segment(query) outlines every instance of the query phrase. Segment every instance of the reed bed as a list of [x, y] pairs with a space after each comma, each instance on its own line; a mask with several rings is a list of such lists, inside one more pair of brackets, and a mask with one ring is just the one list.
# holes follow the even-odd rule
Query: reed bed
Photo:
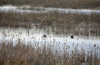
[[68, 26], [73, 25], [78, 25], [78, 24], [83, 22], [83, 24], [84, 22], [83, 27], [85, 24], [93, 26], [97, 26], [97, 23], [99, 26], [100, 22], [99, 23], [100, 19], [100, 14], [90, 13], [92, 14], [84, 14], [74, 13], [70, 13], [70, 12], [66, 14], [64, 13], [60, 13], [56, 11], [48, 13], [22, 13], [8, 12], [9, 13], [0, 12], [0, 26], [5, 25], [18, 25], [16, 24], [20, 25], [24, 25], [27, 24], [28, 25], [34, 23], [34, 24], [45, 25], [65, 25], [63, 26], [68, 25], [66, 26], [70, 25]]
[[[33, 27], [36, 26], [38, 30], [39, 29], [44, 29], [44, 30], [49, 27], [50, 28], [53, 30], [50, 30], [54, 33], [52, 34], [62, 35], [66, 35], [71, 33], [72, 34], [77, 35], [94, 36], [100, 36], [100, 25], [99, 27], [100, 23], [100, 14], [97, 14], [93, 13], [88, 15], [84, 14], [75, 13], [75, 14], [70, 13], [64, 14], [66, 13], [58, 13], [56, 10], [55, 12], [45, 13], [23, 13], [25, 14], [12, 12], [6, 13], [0, 12], [0, 26], [11, 27], [22, 27], [28, 29], [30, 29], [33, 25]], [[45, 32], [47, 32], [47, 34], [51, 33], [49, 31], [49, 29]]]
[[8, 0], [10, 1], [6, 0], [0, 0], [0, 5], [12, 4], [15, 5], [28, 5], [37, 6], [50, 7], [55, 7], [68, 8], [77, 8], [75, 9], [80, 8], [85, 8], [96, 9], [97, 8], [98, 9], [100, 5], [100, 0], [58, 0], [60, 1], [56, 0], [16, 0], [18, 1], [14, 0]]
[[[10, 42], [7, 42], [7, 40], [3, 42], [0, 42], [0, 65], [93, 65], [91, 64], [96, 65], [100, 65], [100, 57], [99, 59], [96, 53], [96, 51], [92, 52], [94, 53], [89, 53], [88, 51], [87, 55], [86, 55], [84, 50], [82, 49], [79, 53], [77, 46], [79, 45], [75, 46], [74, 50], [73, 50], [69, 52], [69, 48], [71, 47], [65, 45], [65, 42], [64, 45], [66, 46], [64, 50], [64, 48], [61, 50], [60, 50], [59, 45], [61, 44], [60, 42], [56, 43], [56, 45], [59, 49], [57, 49], [55, 48], [55, 44], [56, 40], [54, 39], [50, 41], [54, 43], [54, 44], [47, 43], [46, 41], [43, 43], [35, 42], [31, 43], [27, 43], [27, 44], [21, 41], [21, 39], [18, 39], [17, 42], [17, 44], [14, 43], [12, 39]], [[34, 40], [36, 38], [34, 37], [30, 38]], [[94, 50], [96, 46], [97, 45], [94, 45]], [[97, 52], [99, 55], [100, 56], [99, 52]], [[45, 40], [47, 39], [43, 39], [41, 40]], [[74, 44], [73, 42], [73, 46], [74, 48]], [[40, 45], [41, 43], [41, 47]]]

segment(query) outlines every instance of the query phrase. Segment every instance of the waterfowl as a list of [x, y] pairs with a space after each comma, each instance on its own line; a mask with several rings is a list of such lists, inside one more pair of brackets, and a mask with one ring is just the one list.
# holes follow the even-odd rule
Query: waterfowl
[[70, 38], [73, 39], [75, 37], [72, 35], [70, 35]]
[[44, 35], [43, 35], [44, 38], [48, 36]]

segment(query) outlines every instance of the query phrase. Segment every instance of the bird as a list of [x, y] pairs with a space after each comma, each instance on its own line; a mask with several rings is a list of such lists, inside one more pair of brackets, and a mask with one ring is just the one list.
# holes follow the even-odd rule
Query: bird
[[46, 38], [47, 36], [44, 34], [43, 33], [42, 38]]
[[43, 35], [44, 38], [48, 36], [44, 35]]
[[47, 37], [44, 33], [41, 38], [43, 39], [47, 39]]
[[72, 35], [70, 35], [70, 38], [73, 39], [75, 37]]

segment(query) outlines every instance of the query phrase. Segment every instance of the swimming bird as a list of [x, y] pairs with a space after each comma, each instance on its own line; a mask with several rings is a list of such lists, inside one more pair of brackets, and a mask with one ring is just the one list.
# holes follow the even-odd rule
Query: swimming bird
[[44, 35], [43, 35], [44, 38], [48, 36]]
[[47, 39], [47, 37], [44, 33], [41, 38], [43, 39]]
[[72, 35], [70, 35], [70, 38], [73, 39], [75, 37]]

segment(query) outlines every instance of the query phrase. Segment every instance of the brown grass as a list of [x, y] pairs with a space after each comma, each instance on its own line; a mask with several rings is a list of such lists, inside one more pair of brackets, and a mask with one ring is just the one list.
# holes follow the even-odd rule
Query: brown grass
[[[69, 54], [67, 50], [69, 49], [65, 49], [63, 53], [60, 51], [55, 49], [54, 51], [53, 46], [48, 44], [48, 46], [45, 46], [45, 44], [42, 46], [40, 48], [38, 44], [42, 44], [40, 43], [35, 43], [27, 44], [27, 45], [23, 43], [19, 42], [21, 41], [19, 40], [18, 44], [14, 45], [13, 44], [12, 42], [8, 43], [5, 44], [5, 42], [0, 44], [0, 65], [81, 65], [85, 64], [90, 65], [93, 63], [95, 65], [99, 65], [100, 63], [100, 58], [99, 60], [95, 54], [93, 58], [92, 53], [91, 53], [90, 57], [88, 54], [87, 57], [86, 61], [85, 59], [85, 54], [84, 52], [86, 51], [82, 50], [81, 52], [78, 52], [77, 46], [72, 52], [72, 54]], [[35, 45], [34, 47], [31, 45]], [[36, 46], [37, 48], [37, 49], [35, 48]]]
[[51, 7], [55, 7], [68, 8], [89, 8], [93, 9], [94, 8], [98, 8], [100, 5], [100, 0], [8, 0], [10, 1], [6, 0], [0, 0], [0, 4], [2, 5], [7, 4], [20, 5], [25, 5], [25, 4], [34, 6], [38, 6]]
[[38, 13], [40, 14], [34, 13], [26, 13], [22, 14], [18, 13], [11, 13], [13, 12], [6, 13], [0, 12], [0, 26], [4, 26], [17, 27], [21, 27], [28, 28], [32, 26], [30, 25], [35, 26], [37, 26], [40, 30], [40, 28], [45, 29], [45, 27], [50, 27], [52, 28], [52, 32], [54, 32], [54, 34], [58, 34], [56, 35], [62, 34], [66, 35], [71, 33], [75, 35], [80, 35], [78, 34], [82, 35], [89, 36], [89, 34], [90, 32], [92, 36], [100, 36], [100, 25], [99, 27], [100, 23], [100, 15], [98, 14], [93, 13], [89, 15], [84, 14], [80, 14], [76, 13], [75, 14], [69, 13], [68, 14], [55, 12], [47, 13]]
[[68, 14], [55, 12], [47, 13], [38, 13], [40, 14], [36, 13], [23, 13], [25, 14], [17, 13], [11, 13], [13, 12], [6, 13], [0, 12], [0, 26], [3, 25], [17, 25], [17, 24], [21, 25], [25, 25], [26, 23], [26, 25], [34, 23], [34, 24], [45, 25], [71, 25], [69, 24], [73, 25], [77, 25], [82, 22], [83, 22], [88, 25], [91, 23], [95, 23], [99, 25], [100, 24], [99, 20], [100, 22], [100, 15], [98, 14], [93, 13], [89, 15], [84, 14], [80, 14], [76, 13], [75, 14], [69, 13], [66, 13]]

